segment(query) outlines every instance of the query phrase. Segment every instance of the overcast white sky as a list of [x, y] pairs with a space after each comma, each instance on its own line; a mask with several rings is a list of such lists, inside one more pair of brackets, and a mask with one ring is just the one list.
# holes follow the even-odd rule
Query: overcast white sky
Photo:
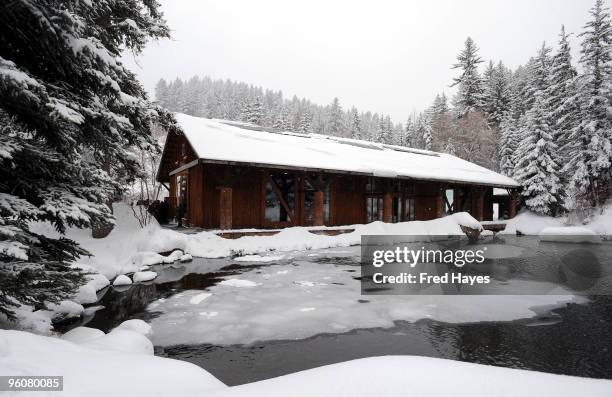
[[[329, 104], [336, 95], [345, 109], [353, 105], [360, 109], [389, 114], [397, 122], [402, 122], [415, 110], [420, 111], [429, 105], [437, 92], [453, 93], [448, 87], [457, 71], [450, 69], [467, 36], [471, 36], [479, 47], [482, 59], [502, 60], [506, 65], [514, 68], [536, 53], [543, 41], [556, 45], [561, 24], [565, 24], [567, 32], [578, 33], [588, 18], [588, 10], [594, 2], [590, 0], [522, 0], [354, 1], [304, 1], [161, 0], [163, 12], [172, 31], [172, 39], [151, 43], [140, 57], [126, 56], [123, 61], [135, 71], [150, 93], [159, 78], [191, 77], [196, 74], [241, 81], [271, 89], [282, 90], [286, 97], [298, 95], [319, 104]], [[578, 39], [573, 37], [574, 60], [578, 57]]]

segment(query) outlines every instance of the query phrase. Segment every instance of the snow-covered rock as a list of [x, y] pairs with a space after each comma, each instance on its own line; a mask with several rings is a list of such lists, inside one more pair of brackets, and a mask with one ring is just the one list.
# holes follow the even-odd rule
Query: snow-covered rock
[[101, 337], [106, 334], [101, 330], [87, 327], [77, 327], [63, 334], [60, 338], [76, 343], [82, 343], [89, 342], [93, 340]]
[[122, 286], [131, 285], [132, 283], [132, 281], [128, 276], [124, 275], [118, 275], [113, 282], [113, 286]]
[[183, 263], [190, 262], [194, 259], [193, 258], [191, 254], [183, 254], [180, 258], [180, 262]]
[[73, 298], [74, 301], [81, 304], [91, 304], [97, 302], [97, 295], [96, 290], [94, 286], [88, 283], [80, 286], [75, 294]]
[[115, 328], [115, 330], [120, 329], [124, 329], [133, 331], [147, 337], [150, 337], [152, 333], [152, 327], [144, 321], [139, 319], [130, 319], [132, 320], [127, 320], [123, 322]]
[[77, 318], [81, 316], [84, 310], [83, 306], [73, 301], [67, 300], [63, 300], [58, 304], [50, 303], [47, 305], [53, 314], [53, 320], [64, 320], [73, 318]]
[[130, 260], [132, 265], [139, 269], [145, 266], [150, 266], [152, 265], [164, 263], [166, 257], [157, 253], [144, 251], [145, 252], [138, 252], [133, 255]]
[[594, 231], [585, 227], [566, 226], [564, 227], [548, 227], [543, 229], [539, 234], [540, 241], [557, 242], [584, 243], [582, 242], [596, 243], [600, 243], [602, 238]]
[[172, 252], [167, 256], [163, 258], [163, 263], [169, 264], [180, 260], [184, 256], [183, 251], [179, 250], [175, 250]]
[[157, 273], [152, 271], [145, 271], [141, 272], [135, 272], [133, 276], [133, 283], [150, 281], [157, 277]]
[[85, 275], [86, 279], [89, 279], [88, 284], [92, 285], [96, 291], [99, 291], [108, 286], [110, 283], [109, 279], [105, 276], [101, 274], [97, 273], [92, 273], [94, 274], [89, 274]]
[[110, 332], [98, 338], [96, 338], [83, 344], [101, 350], [111, 350], [126, 353], [153, 355], [153, 345], [147, 337], [139, 332], [128, 329], [115, 328]]

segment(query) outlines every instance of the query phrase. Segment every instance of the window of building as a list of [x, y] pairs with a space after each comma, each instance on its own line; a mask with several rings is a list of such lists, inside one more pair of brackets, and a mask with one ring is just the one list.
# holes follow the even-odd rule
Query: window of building
[[369, 196], [366, 198], [367, 212], [367, 222], [382, 221], [383, 217], [383, 200], [382, 196]]
[[292, 217], [294, 213], [295, 203], [295, 192], [296, 188], [295, 177], [293, 174], [285, 173], [275, 173], [270, 176], [266, 183], [265, 206], [265, 219], [270, 222], [289, 222], [293, 221]]
[[452, 214], [454, 209], [453, 207], [454, 199], [454, 190], [452, 189], [446, 189], [444, 193], [445, 197], [444, 204], [444, 214]]
[[403, 211], [404, 215], [403, 217], [403, 221], [411, 221], [415, 220], [415, 199], [413, 198], [405, 198], [404, 200]]
[[[314, 224], [314, 197], [316, 190], [308, 178], [304, 178], [304, 220], [305, 224]], [[323, 220], [325, 224], [329, 224], [330, 208], [330, 184], [329, 179], [326, 176], [322, 177], [323, 189]]]

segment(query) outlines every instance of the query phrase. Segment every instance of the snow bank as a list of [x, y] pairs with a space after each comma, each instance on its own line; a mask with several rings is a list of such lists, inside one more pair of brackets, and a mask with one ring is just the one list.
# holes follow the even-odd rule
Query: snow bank
[[529, 211], [522, 211], [513, 218], [508, 220], [500, 221], [506, 224], [506, 229], [499, 234], [515, 234], [519, 232], [526, 235], [537, 235], [542, 230], [548, 227], [562, 227], [566, 218], [556, 218], [535, 214]]
[[308, 228], [300, 227], [287, 228], [274, 235], [268, 236], [244, 236], [237, 239], [227, 239], [209, 232], [202, 232], [195, 234], [185, 234], [165, 229], [159, 230], [149, 239], [142, 244], [148, 251], [163, 252], [174, 248], [178, 248], [195, 256], [207, 258], [218, 258], [239, 255], [237, 256], [258, 260], [254, 255], [272, 251], [280, 252], [297, 251], [337, 247], [344, 247], [360, 244], [362, 235], [440, 235], [444, 236], [457, 235], [464, 235], [461, 226], [465, 226], [481, 230], [481, 225], [467, 213], [458, 213], [443, 218], [427, 221], [417, 221], [391, 224], [380, 222], [375, 222], [365, 225], [352, 225], [354, 232], [331, 236], [309, 233]]
[[567, 242], [580, 243], [585, 242], [596, 243], [600, 243], [601, 239], [598, 234], [594, 231], [585, 227], [567, 226], [565, 227], [548, 227], [542, 230], [539, 234], [540, 241], [555, 242]]
[[[67, 397], [106, 397], [110, 395], [137, 397], [159, 396], [164, 397], [200, 396], [221, 397], [244, 396], [316, 396], [353, 397], [379, 395], [384, 396], [425, 395], [429, 396], [488, 397], [492, 395], [532, 396], [551, 395], [558, 397], [585, 395], [592, 397], [610, 396], [612, 392], [612, 381], [551, 374], [415, 356], [391, 356], [360, 359], [321, 367], [236, 387], [228, 387], [201, 368], [187, 362], [142, 354], [135, 354], [89, 347], [87, 343], [80, 344], [56, 338], [40, 336], [20, 331], [0, 331], [0, 372], [4, 375], [63, 375], [65, 388], [60, 394]], [[41, 396], [55, 394], [39, 392]]]
[[98, 338], [87, 341], [84, 345], [101, 350], [111, 350], [126, 353], [153, 355], [154, 350], [153, 345], [149, 339], [139, 331], [139, 332], [119, 326], [110, 332]]
[[[57, 393], [36, 392], [36, 396], [59, 395], [67, 397], [148, 396], [188, 397], [198, 395], [210, 395], [211, 391], [227, 388], [224, 384], [202, 369], [190, 363], [147, 355], [121, 352], [116, 349], [108, 350], [104, 343], [91, 346], [92, 341], [79, 344], [53, 337], [46, 337], [18, 331], [0, 331], [0, 375], [62, 375], [64, 379], [64, 391]], [[145, 336], [129, 331], [124, 331], [142, 338]], [[102, 340], [104, 336], [93, 340]]]
[[612, 236], [612, 205], [609, 205], [603, 209], [602, 214], [597, 214], [587, 223], [583, 225], [568, 225], [568, 220], [564, 217], [555, 218], [548, 216], [538, 215], [526, 210], [521, 211], [516, 217], [509, 220], [499, 220], [507, 225], [505, 230], [500, 233], [505, 234], [514, 234], [518, 231], [527, 235], [537, 235], [545, 229], [553, 227], [563, 228], [566, 227], [579, 227], [592, 231], [600, 236]]
[[387, 356], [361, 359], [321, 367], [254, 383], [233, 387], [212, 394], [211, 397], [236, 396], [262, 397], [285, 396], [290, 395], [294, 397], [329, 396], [339, 397], [372, 396], [448, 396], [459, 397], [500, 396], [541, 396], [570, 397], [586, 395], [591, 397], [610, 396], [612, 392], [612, 381], [549, 374], [538, 372], [512, 369], [447, 360], [413, 356]]

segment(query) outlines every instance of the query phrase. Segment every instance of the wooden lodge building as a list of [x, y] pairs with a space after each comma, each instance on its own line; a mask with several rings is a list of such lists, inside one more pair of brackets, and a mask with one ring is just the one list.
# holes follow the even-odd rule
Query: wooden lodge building
[[516, 191], [518, 184], [512, 179], [451, 155], [371, 142], [319, 135], [272, 131], [246, 123], [206, 119], [176, 114], [182, 132], [171, 132], [167, 138], [156, 178], [170, 191], [167, 200], [172, 214], [181, 214], [185, 225], [210, 229], [279, 228], [291, 226], [346, 225], [376, 221], [393, 222], [434, 219], [454, 212], [466, 211], [479, 220], [492, 220], [495, 204], [500, 218], [514, 217], [516, 209]]

